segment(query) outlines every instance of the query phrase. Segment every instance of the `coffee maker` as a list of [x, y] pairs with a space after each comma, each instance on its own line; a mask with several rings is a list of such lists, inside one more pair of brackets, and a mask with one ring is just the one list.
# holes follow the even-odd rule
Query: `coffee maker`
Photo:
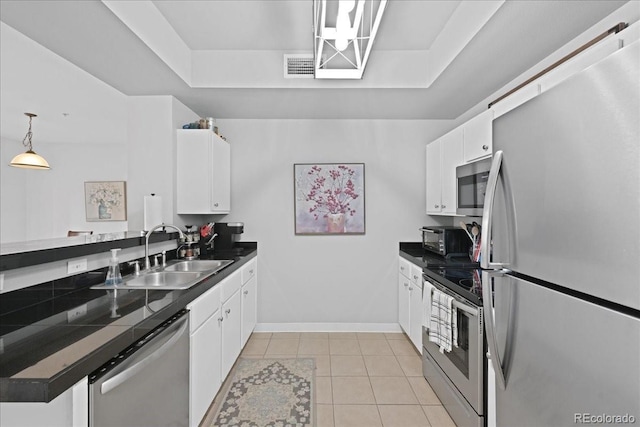
[[233, 253], [241, 253], [243, 249], [235, 243], [239, 240], [239, 236], [244, 232], [244, 223], [240, 222], [234, 222], [232, 223], [214, 223], [214, 232], [216, 235], [214, 242], [215, 251], [229, 251]]

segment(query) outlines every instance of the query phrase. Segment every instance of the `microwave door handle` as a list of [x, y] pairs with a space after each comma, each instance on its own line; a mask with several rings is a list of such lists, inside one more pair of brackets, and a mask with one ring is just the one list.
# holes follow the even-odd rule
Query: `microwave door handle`
[[485, 327], [487, 334], [488, 356], [493, 366], [495, 373], [496, 381], [501, 390], [506, 390], [506, 385], [505, 375], [502, 367], [502, 363], [498, 348], [495, 330], [493, 296], [491, 287], [492, 277], [503, 274], [502, 272], [496, 273], [497, 272], [482, 271], [482, 278], [483, 305], [485, 321]]
[[491, 262], [490, 258], [493, 218], [493, 210], [498, 181], [502, 165], [503, 151], [499, 150], [494, 155], [489, 175], [484, 202], [481, 232], [481, 267], [484, 269], [501, 269], [507, 266], [507, 263]]

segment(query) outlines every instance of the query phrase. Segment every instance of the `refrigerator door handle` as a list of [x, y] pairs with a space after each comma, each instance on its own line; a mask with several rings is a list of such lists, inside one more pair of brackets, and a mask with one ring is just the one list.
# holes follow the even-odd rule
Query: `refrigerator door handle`
[[484, 269], [500, 269], [508, 265], [507, 263], [501, 263], [491, 262], [490, 252], [491, 248], [492, 225], [493, 217], [493, 209], [499, 176], [502, 164], [503, 151], [499, 150], [494, 154], [487, 183], [484, 203], [482, 224], [481, 233], [481, 267]]
[[492, 277], [505, 274], [502, 272], [498, 272], [482, 271], [482, 277], [483, 307], [485, 315], [485, 327], [487, 334], [487, 341], [490, 359], [494, 369], [497, 383], [501, 390], [506, 390], [506, 382], [500, 355], [498, 351], [498, 347], [495, 330], [494, 314], [493, 297], [493, 293], [491, 287]]

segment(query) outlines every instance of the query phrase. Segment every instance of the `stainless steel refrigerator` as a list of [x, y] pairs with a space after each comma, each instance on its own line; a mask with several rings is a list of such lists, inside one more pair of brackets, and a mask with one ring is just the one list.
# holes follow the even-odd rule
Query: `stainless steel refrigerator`
[[490, 361], [496, 372], [496, 422], [498, 426], [574, 426], [578, 424], [640, 424], [640, 45], [636, 41], [494, 121], [494, 156], [486, 192], [482, 233], [483, 300]]

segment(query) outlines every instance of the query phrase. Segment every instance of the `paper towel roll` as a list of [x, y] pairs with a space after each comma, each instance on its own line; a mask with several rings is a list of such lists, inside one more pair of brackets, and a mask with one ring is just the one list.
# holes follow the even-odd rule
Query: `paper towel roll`
[[150, 195], [152, 196], [144, 196], [144, 230], [147, 231], [151, 229], [152, 227], [163, 223], [162, 212], [162, 198], [159, 196]]

